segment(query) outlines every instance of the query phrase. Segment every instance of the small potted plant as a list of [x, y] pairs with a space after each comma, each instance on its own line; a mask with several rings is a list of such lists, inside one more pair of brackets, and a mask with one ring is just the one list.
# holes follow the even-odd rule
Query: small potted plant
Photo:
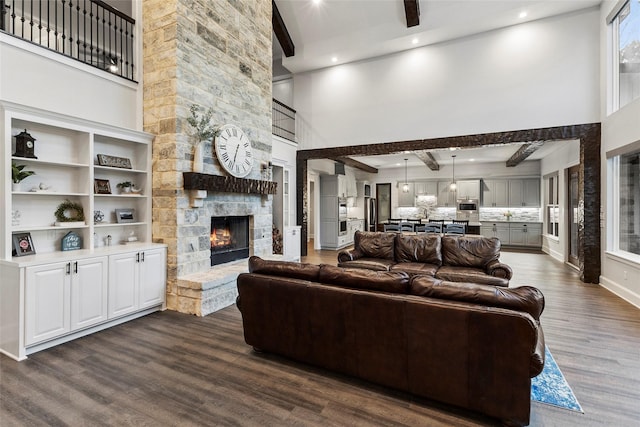
[[25, 171], [24, 169], [27, 165], [19, 165], [12, 161], [12, 191], [20, 191], [20, 183], [25, 179], [30, 176], [35, 175], [35, 171]]
[[121, 182], [117, 184], [117, 188], [120, 189], [121, 193], [130, 193], [132, 188], [134, 185], [133, 183], [129, 181], [124, 181], [126, 182]]

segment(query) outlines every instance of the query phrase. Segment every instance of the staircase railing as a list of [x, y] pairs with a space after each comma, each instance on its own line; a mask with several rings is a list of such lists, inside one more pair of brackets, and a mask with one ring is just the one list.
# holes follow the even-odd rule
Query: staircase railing
[[276, 99], [272, 99], [272, 134], [284, 138], [293, 142], [296, 142], [296, 135], [295, 131], [296, 121], [296, 111]]
[[92, 66], [133, 81], [135, 76], [134, 47], [135, 20], [100, 0], [52, 0], [48, 1], [30, 0], [4, 0], [1, 12], [0, 31], [41, 46]]

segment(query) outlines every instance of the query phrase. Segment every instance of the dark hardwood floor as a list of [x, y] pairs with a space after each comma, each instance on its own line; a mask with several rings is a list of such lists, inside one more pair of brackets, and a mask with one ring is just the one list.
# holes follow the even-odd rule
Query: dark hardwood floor
[[[240, 315], [236, 307], [232, 306], [204, 318], [168, 311], [158, 313], [31, 355], [26, 361], [16, 362], [0, 354], [0, 426], [48, 425], [95, 426], [103, 425], [136, 426], [180, 425], [305, 426], [472, 426], [496, 425], [497, 421], [467, 412], [270, 355], [255, 353], [244, 343]], [[584, 409], [584, 414], [532, 402], [531, 426], [640, 426], [640, 310], [598, 286], [581, 283], [575, 271], [543, 254], [503, 251], [501, 259], [513, 267], [515, 273], [511, 286], [527, 284], [539, 287], [546, 296], [546, 309], [541, 317], [547, 344]], [[305, 262], [336, 264], [336, 251], [311, 251]]]

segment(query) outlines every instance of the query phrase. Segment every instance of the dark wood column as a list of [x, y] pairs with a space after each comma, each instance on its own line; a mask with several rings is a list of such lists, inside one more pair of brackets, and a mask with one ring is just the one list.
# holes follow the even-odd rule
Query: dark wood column
[[301, 225], [301, 231], [300, 235], [301, 243], [301, 256], [307, 256], [308, 217], [308, 191], [307, 187], [308, 179], [308, 164], [307, 159], [302, 157], [299, 150], [297, 154], [296, 169], [296, 201], [297, 225]]
[[600, 224], [601, 204], [601, 128], [600, 124], [593, 124], [586, 129], [586, 133], [581, 136], [580, 143], [579, 194], [582, 210], [578, 228], [578, 253], [581, 281], [588, 283], [599, 283], [599, 278], [601, 271], [601, 228]]

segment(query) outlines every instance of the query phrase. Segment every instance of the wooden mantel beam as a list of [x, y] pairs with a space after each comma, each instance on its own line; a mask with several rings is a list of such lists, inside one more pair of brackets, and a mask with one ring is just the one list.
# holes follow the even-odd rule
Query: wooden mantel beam
[[507, 160], [506, 165], [508, 167], [515, 167], [523, 161], [538, 149], [544, 145], [545, 142], [539, 141], [524, 144]]
[[424, 162], [427, 167], [433, 171], [437, 171], [440, 169], [440, 165], [438, 164], [436, 160], [431, 153], [427, 150], [423, 150], [419, 151], [415, 151], [414, 153], [420, 160]]
[[404, 6], [407, 24], [408, 28], [419, 25], [420, 23], [420, 13], [418, 0], [404, 0]]
[[349, 157], [344, 156], [342, 157], [337, 157], [330, 159], [344, 164], [364, 171], [370, 173], [378, 173], [378, 169], [358, 161]]
[[284, 22], [281, 16], [274, 0], [272, 0], [272, 27], [278, 41], [286, 57], [290, 57], [295, 55], [295, 47]]

